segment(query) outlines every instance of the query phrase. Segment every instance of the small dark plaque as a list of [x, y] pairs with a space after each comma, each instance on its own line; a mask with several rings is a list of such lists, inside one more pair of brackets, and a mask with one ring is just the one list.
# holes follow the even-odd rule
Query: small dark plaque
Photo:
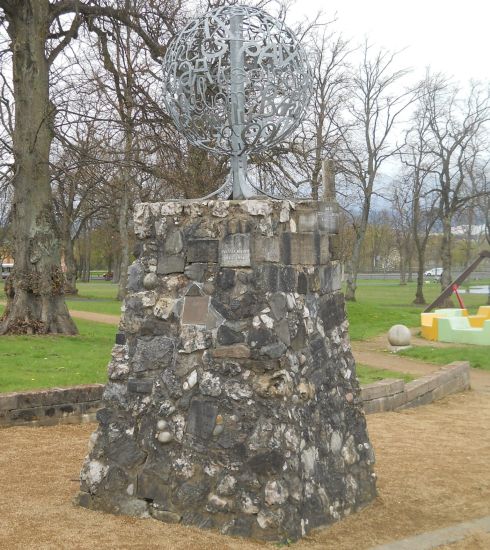
[[130, 378], [128, 381], [128, 391], [132, 393], [142, 393], [147, 394], [151, 393], [153, 385], [153, 378], [147, 378], [149, 379], [143, 378], [140, 379], [136, 378]]
[[195, 399], [191, 402], [187, 425], [187, 433], [206, 439], [211, 436], [215, 426], [218, 407], [214, 402], [207, 401], [199, 399]]
[[120, 333], [116, 333], [115, 343], [119, 345], [124, 345], [126, 342], [126, 338], [125, 333], [119, 332]]
[[186, 296], [184, 299], [184, 303], [182, 317], [182, 324], [187, 325], [201, 325], [205, 326], [207, 324], [210, 298], [209, 296]]

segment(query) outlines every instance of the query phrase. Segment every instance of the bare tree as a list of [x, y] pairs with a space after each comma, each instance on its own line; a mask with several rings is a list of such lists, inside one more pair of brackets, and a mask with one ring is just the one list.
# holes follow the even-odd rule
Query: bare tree
[[472, 162], [472, 156], [476, 154], [470, 144], [481, 135], [490, 116], [490, 97], [487, 90], [472, 82], [468, 93], [452, 85], [442, 76], [428, 74], [423, 85], [422, 101], [427, 112], [429, 133], [425, 148], [436, 160], [435, 172], [437, 176], [437, 184], [434, 190], [437, 192], [439, 201], [439, 213], [442, 229], [441, 257], [443, 270], [441, 281], [442, 289], [451, 284], [452, 246], [452, 225], [455, 215], [466, 205], [481, 193], [470, 188], [468, 174], [468, 167]]
[[422, 102], [415, 111], [413, 117], [413, 125], [407, 132], [401, 158], [405, 168], [404, 176], [410, 189], [412, 199], [408, 204], [413, 234], [413, 241], [417, 258], [417, 281], [416, 292], [414, 304], [426, 304], [423, 291], [426, 249], [431, 232], [438, 218], [437, 195], [432, 189], [431, 183], [434, 177], [435, 159], [427, 149], [426, 144], [429, 132], [429, 113]]
[[342, 140], [341, 169], [349, 188], [349, 197], [358, 196], [360, 213], [354, 226], [356, 235], [353, 252], [347, 267], [348, 271], [346, 295], [346, 299], [354, 302], [357, 285], [357, 278], [362, 247], [369, 218], [373, 196], [380, 169], [383, 164], [398, 153], [399, 147], [391, 142], [393, 128], [403, 112], [413, 100], [413, 91], [400, 91], [401, 81], [408, 71], [404, 69], [398, 71], [393, 67], [397, 55], [384, 51], [373, 54], [371, 46], [365, 42], [362, 63], [351, 76], [352, 94], [346, 104], [347, 113], [346, 124], [340, 127]]
[[400, 257], [400, 262], [399, 266], [400, 272], [400, 285], [407, 285], [407, 273], [411, 260], [414, 246], [413, 237], [413, 218], [411, 214], [411, 204], [413, 199], [412, 190], [409, 178], [403, 177], [394, 182], [394, 187], [392, 192], [391, 201], [392, 206], [391, 217], [397, 245]]
[[161, 17], [156, 5], [140, 14], [132, 14], [103, 2], [86, 2], [71, 0], [0, 0], [0, 24], [7, 27], [12, 55], [13, 91], [15, 106], [15, 123], [12, 152], [15, 166], [13, 183], [14, 193], [12, 216], [15, 266], [7, 291], [8, 302], [0, 327], [0, 333], [56, 333], [73, 334], [77, 331], [64, 302], [64, 282], [60, 264], [60, 244], [53, 213], [49, 166], [50, 151], [54, 133], [53, 126], [57, 110], [50, 97], [50, 69], [60, 54], [77, 35], [82, 25], [97, 18], [104, 18], [108, 26], [114, 19], [128, 25], [140, 34], [155, 56], [161, 55], [162, 49], [146, 24], [153, 18], [165, 26], [166, 19]]
[[[311, 195], [313, 199], [318, 200], [320, 196], [319, 191], [322, 179], [322, 161], [326, 158], [336, 159], [340, 147], [341, 133], [338, 128], [342, 126], [342, 112], [345, 100], [349, 94], [349, 81], [347, 59], [350, 52], [347, 42], [339, 35], [333, 34], [328, 23], [313, 32], [308, 47], [310, 61], [312, 66], [313, 88], [313, 94], [307, 116], [301, 125], [301, 130], [291, 144], [291, 149], [294, 168], [290, 167], [288, 171], [296, 180], [307, 181], [311, 189]], [[277, 151], [270, 152], [282, 166], [283, 170], [287, 170], [287, 165]]]

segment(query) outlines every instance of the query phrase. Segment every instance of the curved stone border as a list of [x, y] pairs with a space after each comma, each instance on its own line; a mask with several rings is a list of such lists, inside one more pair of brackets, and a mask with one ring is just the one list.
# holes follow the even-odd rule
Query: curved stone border
[[[0, 427], [6, 427], [23, 425], [34, 426], [41, 426], [70, 423], [74, 424], [95, 421], [95, 414], [101, 406], [104, 384], [94, 384], [62, 388], [22, 392], [0, 393]], [[430, 403], [450, 394], [470, 389], [470, 380], [469, 361], [452, 363], [432, 373], [408, 383], [398, 379], [387, 379], [361, 387], [361, 397], [366, 414], [404, 409]]]
[[399, 379], [386, 379], [369, 385], [361, 386], [361, 397], [366, 414], [389, 411], [400, 410], [427, 404], [440, 399], [450, 394], [470, 389], [470, 369], [468, 360], [451, 363], [432, 373], [407, 383]]

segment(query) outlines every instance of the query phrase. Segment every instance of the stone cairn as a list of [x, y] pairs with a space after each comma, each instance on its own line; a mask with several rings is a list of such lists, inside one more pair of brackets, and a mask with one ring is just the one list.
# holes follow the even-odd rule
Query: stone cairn
[[331, 523], [367, 504], [376, 496], [373, 451], [368, 438], [349, 340], [338, 258], [336, 210], [323, 201], [256, 200], [179, 201], [136, 205], [135, 232], [139, 239], [137, 259], [130, 269], [122, 320], [108, 368], [109, 379], [104, 392], [104, 407], [98, 413], [99, 426], [90, 439], [90, 450], [82, 469], [78, 504], [89, 508], [220, 530], [227, 534], [270, 540], [297, 539], [315, 527]]

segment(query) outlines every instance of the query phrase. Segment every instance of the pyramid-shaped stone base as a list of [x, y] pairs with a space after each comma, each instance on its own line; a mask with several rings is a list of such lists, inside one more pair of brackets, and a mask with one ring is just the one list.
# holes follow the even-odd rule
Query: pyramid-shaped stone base
[[313, 528], [333, 522], [373, 500], [375, 493], [374, 458], [361, 405], [340, 285], [340, 268], [337, 260], [336, 211], [332, 205], [308, 201], [247, 200], [194, 202], [186, 201], [137, 205], [134, 228], [140, 239], [138, 260], [131, 266], [121, 330], [114, 347], [104, 399], [105, 407], [98, 412], [99, 428], [91, 437], [91, 449], [82, 469], [79, 503], [91, 508], [217, 529], [224, 533], [271, 540], [299, 538]]

